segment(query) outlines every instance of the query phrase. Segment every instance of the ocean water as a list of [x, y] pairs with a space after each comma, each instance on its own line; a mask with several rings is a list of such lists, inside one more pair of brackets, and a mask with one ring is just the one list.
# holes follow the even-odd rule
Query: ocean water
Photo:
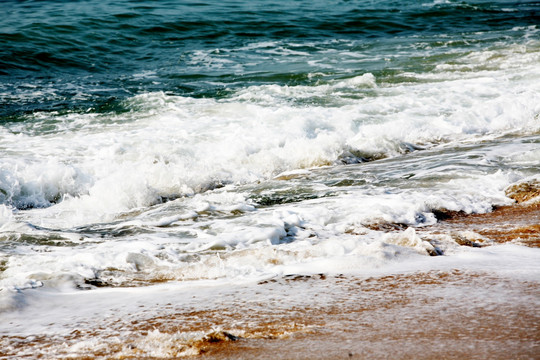
[[[122, 289], [135, 288], [151, 295], [166, 286], [198, 289], [202, 284], [253, 281], [293, 273], [366, 272], [387, 267], [409, 269], [414, 261], [433, 262], [433, 246], [416, 234], [416, 228], [437, 223], [436, 211], [490, 212], [494, 206], [513, 203], [503, 192], [511, 184], [540, 177], [540, 1], [251, 1], [243, 0], [221, 1], [55, 1], [2, 1], [0, 35], [0, 316], [25, 320], [24, 312], [51, 302], [47, 314], [58, 317], [57, 304], [71, 296], [95, 300], [102, 309], [108, 309], [108, 299], [102, 292], [118, 289], [118, 300], [126, 296]], [[449, 262], [459, 251], [471, 251], [449, 243], [442, 247]], [[390, 233], [380, 230], [394, 223], [407, 230]], [[3, 334], [15, 333], [14, 327], [0, 325]]]

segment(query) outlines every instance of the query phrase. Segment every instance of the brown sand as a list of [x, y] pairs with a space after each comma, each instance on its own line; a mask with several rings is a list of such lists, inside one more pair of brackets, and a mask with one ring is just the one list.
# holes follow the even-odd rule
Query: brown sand
[[[536, 182], [517, 184], [505, 190], [509, 197], [515, 200], [518, 204], [495, 208], [492, 212], [483, 214], [466, 214], [457, 212], [441, 211], [435, 212], [440, 221], [434, 226], [422, 229], [424, 231], [449, 234], [454, 237], [456, 241], [462, 245], [480, 245], [487, 240], [497, 243], [512, 242], [533, 247], [540, 247], [540, 200], [534, 201], [540, 197], [540, 183]], [[478, 234], [478, 242], [470, 239], [466, 239], [459, 235], [459, 231], [466, 231]]]
[[[540, 359], [540, 314], [539, 310], [540, 288], [538, 282], [529, 283], [495, 277], [487, 273], [470, 273], [456, 270], [449, 273], [422, 273], [363, 280], [349, 278], [331, 280], [346, 292], [336, 299], [334, 305], [317, 308], [307, 308], [268, 315], [266, 322], [271, 325], [276, 317], [284, 323], [304, 324], [306, 330], [293, 332], [290, 336], [276, 340], [271, 326], [258, 331], [268, 337], [223, 342], [214, 345], [208, 344], [201, 348], [202, 359], [344, 359], [348, 358], [417, 359]], [[500, 243], [509, 241], [533, 247], [540, 247], [540, 203], [530, 201], [539, 195], [539, 184], [519, 184], [507, 190], [507, 194], [520, 204], [496, 208], [492, 213], [470, 215], [459, 213], [439, 212], [439, 224], [423, 231], [451, 234], [463, 245], [484, 245], [488, 241]], [[465, 230], [480, 235], [478, 242], [460, 237], [459, 232]], [[388, 231], [401, 230], [399, 226], [388, 226]]]
[[[268, 319], [279, 318], [284, 323], [305, 324], [307, 330], [296, 332], [285, 338], [274, 339], [270, 330], [267, 338], [243, 339], [214, 346], [207, 344], [203, 349], [202, 359], [345, 359], [349, 358], [408, 359], [481, 359], [537, 358], [540, 354], [540, 317], [536, 307], [526, 301], [490, 301], [488, 297], [500, 295], [515, 298], [522, 296], [529, 300], [540, 297], [540, 290], [536, 284], [519, 283], [493, 278], [486, 274], [454, 272], [431, 274], [424, 273], [411, 276], [397, 276], [361, 281], [349, 278], [337, 283], [346, 289], [343, 297], [337, 298], [334, 305], [317, 308], [307, 308], [283, 314], [272, 314]], [[475, 291], [486, 292], [480, 297], [470, 294]], [[455, 302], [449, 302], [449, 295]]]
[[[427, 229], [439, 233], [458, 234], [458, 232], [463, 230], [473, 232], [480, 235], [479, 240], [483, 238], [493, 241], [497, 243], [512, 242], [533, 247], [540, 247], [540, 203], [535, 204], [507, 206], [497, 208], [492, 212], [485, 214], [474, 214], [470, 215], [458, 214], [454, 214], [443, 220], [435, 226]], [[459, 241], [459, 235], [456, 240]], [[464, 243], [461, 245], [468, 245]]]
[[[12, 358], [22, 346], [32, 359], [38, 353], [55, 353], [57, 359], [67, 355], [61, 351], [83, 340], [102, 339], [105, 346], [91, 348], [85, 358], [155, 359], [143, 349], [141, 340], [158, 330], [161, 335], [200, 331], [204, 335], [190, 341], [174, 341], [166, 353], [170, 359], [194, 353], [196, 359], [540, 359], [540, 286], [538, 281], [517, 280], [483, 272], [456, 269], [448, 271], [423, 272], [366, 279], [352, 276], [287, 276], [262, 282], [249, 288], [250, 293], [224, 297], [219, 305], [207, 310], [183, 309], [172, 304], [164, 308], [162, 316], [140, 317], [97, 326], [91, 332], [75, 330], [68, 336], [23, 338], [5, 337], [0, 342], [0, 358]], [[478, 215], [444, 212], [438, 214], [441, 220], [435, 227], [420, 229], [419, 234], [450, 234], [465, 230], [478, 234], [481, 239], [464, 241], [464, 245], [483, 246], [491, 239], [496, 243], [511, 241], [533, 247], [540, 247], [540, 204], [530, 202], [498, 208], [491, 213]], [[124, 334], [120, 342], [106, 342], [110, 333]], [[288, 300], [289, 295], [303, 294], [305, 300]], [[389, 226], [388, 231], [400, 230]]]
[[[163, 316], [110, 323], [105, 328], [97, 327], [90, 332], [75, 330], [68, 336], [2, 339], [12, 348], [0, 349], [0, 358], [9, 358], [24, 348], [29, 355], [16, 358], [38, 358], [37, 353], [45, 353], [41, 358], [65, 358], [72, 354], [68, 350], [79, 343], [91, 339], [98, 340], [82, 354], [76, 355], [78, 359], [112, 358], [133, 359], [155, 359], [144, 345], [151, 332], [156, 330], [165, 335], [196, 331], [206, 332], [206, 336], [189, 341], [177, 341], [167, 345], [165, 355], [169, 358], [179, 358], [187, 354], [198, 354], [193, 358], [208, 359], [482, 359], [538, 359], [540, 352], [540, 288], [538, 283], [498, 277], [485, 273], [451, 270], [387, 276], [361, 279], [353, 276], [290, 276], [263, 282], [256, 286], [249, 299], [243, 295], [223, 299], [222, 305], [210, 310], [183, 310], [173, 305], [168, 309], [163, 309]], [[300, 304], [294, 301], [288, 302], [287, 294], [305, 293], [305, 300]], [[121, 341], [111, 341], [113, 334], [123, 334]]]

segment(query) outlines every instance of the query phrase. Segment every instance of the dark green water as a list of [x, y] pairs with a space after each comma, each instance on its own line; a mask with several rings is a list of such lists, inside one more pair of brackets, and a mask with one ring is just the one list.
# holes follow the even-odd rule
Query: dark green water
[[[540, 21], [540, 3], [536, 1], [333, 1], [107, 1], [3, 1], [0, 23], [0, 122], [20, 121], [20, 115], [40, 111], [124, 111], [121, 100], [141, 93], [157, 91], [186, 96], [219, 98], [226, 97], [235, 89], [257, 84], [312, 85], [321, 80], [308, 74], [321, 72], [327, 75], [326, 80], [371, 72], [382, 81], [395, 82], [408, 81], [399, 75], [406, 71], [429, 72], [441, 59], [450, 60], [457, 55], [521, 38], [529, 26], [536, 26]], [[350, 57], [351, 52], [362, 57]]]

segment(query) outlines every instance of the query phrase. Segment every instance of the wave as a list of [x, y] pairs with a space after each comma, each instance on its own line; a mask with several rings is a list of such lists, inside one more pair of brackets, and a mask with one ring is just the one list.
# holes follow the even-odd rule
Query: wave
[[[0, 118], [13, 117], [38, 111], [83, 111], [88, 108], [96, 109], [134, 95], [162, 90], [183, 96], [204, 97], [221, 97], [225, 88], [208, 83], [221, 83], [233, 88], [264, 84], [313, 85], [312, 79], [306, 78], [309, 73], [323, 72], [330, 77], [345, 77], [354, 72], [370, 72], [382, 80], [384, 74], [413, 70], [429, 72], [437, 59], [452, 57], [453, 52], [466, 52], [489, 46], [497, 47], [501, 43], [522, 43], [534, 38], [537, 25], [533, 4], [509, 1], [493, 3], [431, 2], [408, 4], [357, 4], [342, 2], [329, 9], [323, 2], [296, 5], [238, 2], [233, 8], [217, 3], [200, 6], [162, 2], [149, 6], [120, 1], [56, 2], [20, 2], [8, 1], [5, 8], [9, 15], [1, 19], [0, 41], [4, 45], [0, 50]], [[152, 79], [135, 76], [145, 72], [153, 72], [157, 75]], [[36, 88], [28, 92], [27, 84]]]
[[[124, 101], [122, 106], [130, 110], [123, 113], [104, 113], [34, 114], [32, 120], [2, 129], [3, 149], [11, 155], [3, 161], [0, 171], [0, 202], [22, 209], [48, 206], [64, 202], [89, 202], [109, 215], [230, 184], [243, 184], [271, 178], [282, 172], [343, 163], [354, 163], [394, 156], [447, 143], [502, 136], [509, 133], [530, 134], [538, 133], [539, 89], [531, 74], [515, 73], [512, 81], [497, 78], [505, 72], [480, 72], [474, 77], [453, 79], [451, 74], [445, 81], [385, 86], [378, 86], [376, 77], [369, 73], [316, 86], [292, 86], [266, 85], [246, 87], [223, 99], [200, 99], [167, 95], [161, 92], [141, 94]], [[316, 99], [326, 99], [329, 104], [320, 105]], [[304, 105], [313, 99], [316, 104]]]

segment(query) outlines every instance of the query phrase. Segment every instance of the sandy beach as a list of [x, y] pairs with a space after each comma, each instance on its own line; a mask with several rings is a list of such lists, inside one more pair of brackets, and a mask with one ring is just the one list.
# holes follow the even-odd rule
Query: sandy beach
[[[143, 310], [126, 319], [98, 320], [93, 330], [81, 330], [75, 325], [69, 335], [2, 338], [4, 349], [0, 351], [3, 359], [22, 352], [32, 356], [52, 350], [61, 359], [77, 349], [88, 354], [85, 358], [117, 358], [128, 359], [147, 358], [254, 359], [408, 359], [537, 359], [540, 352], [540, 285], [537, 279], [520, 278], [504, 272], [493, 273], [454, 263], [450, 268], [440, 266], [435, 270], [381, 276], [329, 275], [289, 275], [262, 281], [256, 284], [212, 291], [206, 295], [193, 295], [194, 305], [169, 303], [157, 311], [163, 315], [146, 315]], [[423, 237], [445, 234], [461, 240], [465, 246], [498, 248], [502, 242], [514, 242], [515, 257], [519, 257], [525, 247], [538, 248], [540, 234], [538, 230], [539, 202], [530, 202], [497, 208], [492, 213], [471, 215], [449, 213], [437, 225], [417, 231]], [[461, 234], [470, 234], [466, 242]]]
[[[292, 276], [258, 284], [266, 289], [278, 283], [292, 293], [309, 289], [307, 297], [334, 298], [330, 303], [307, 300], [305, 306], [282, 307], [256, 303], [249, 309], [239, 306], [226, 307], [212, 314], [196, 314], [205, 327], [218, 326], [223, 329], [239, 329], [235, 322], [242, 318], [242, 336], [235, 337], [229, 332], [219, 332], [193, 345], [200, 353], [200, 359], [374, 359], [537, 359], [540, 354], [540, 316], [537, 310], [540, 302], [540, 286], [538, 282], [518, 281], [484, 272], [471, 271], [465, 268], [458, 268], [448, 271], [423, 272], [364, 279], [344, 276]], [[437, 225], [421, 230], [419, 234], [445, 234], [451, 236], [464, 246], [486, 246], [487, 241], [493, 241], [492, 245], [509, 242], [536, 248], [540, 247], [540, 203], [529, 201], [538, 195], [538, 187], [527, 187], [509, 189], [508, 194], [517, 201], [516, 205], [500, 207], [489, 213], [477, 214], [446, 213]], [[460, 234], [477, 234], [476, 242]]]
[[[281, 279], [295, 293], [298, 282], [306, 282], [318, 290], [319, 296], [335, 296], [335, 302], [318, 307], [309, 306], [289, 309], [267, 308], [256, 329], [236, 341], [223, 341], [216, 344], [206, 342], [201, 344], [202, 359], [344, 359], [348, 358], [409, 359], [537, 359], [540, 354], [540, 316], [537, 311], [540, 299], [540, 286], [539, 282], [517, 281], [488, 273], [458, 268], [448, 271], [424, 272], [411, 274], [362, 279], [351, 277], [320, 277]], [[491, 213], [471, 215], [456, 214], [423, 231], [460, 237], [459, 232], [475, 233], [479, 235], [477, 242], [460, 238], [463, 243], [470, 246], [485, 246], [485, 241], [492, 240], [496, 244], [509, 241], [538, 249], [540, 242], [540, 207], [538, 203], [500, 207]], [[263, 315], [255, 310], [253, 320]]]

